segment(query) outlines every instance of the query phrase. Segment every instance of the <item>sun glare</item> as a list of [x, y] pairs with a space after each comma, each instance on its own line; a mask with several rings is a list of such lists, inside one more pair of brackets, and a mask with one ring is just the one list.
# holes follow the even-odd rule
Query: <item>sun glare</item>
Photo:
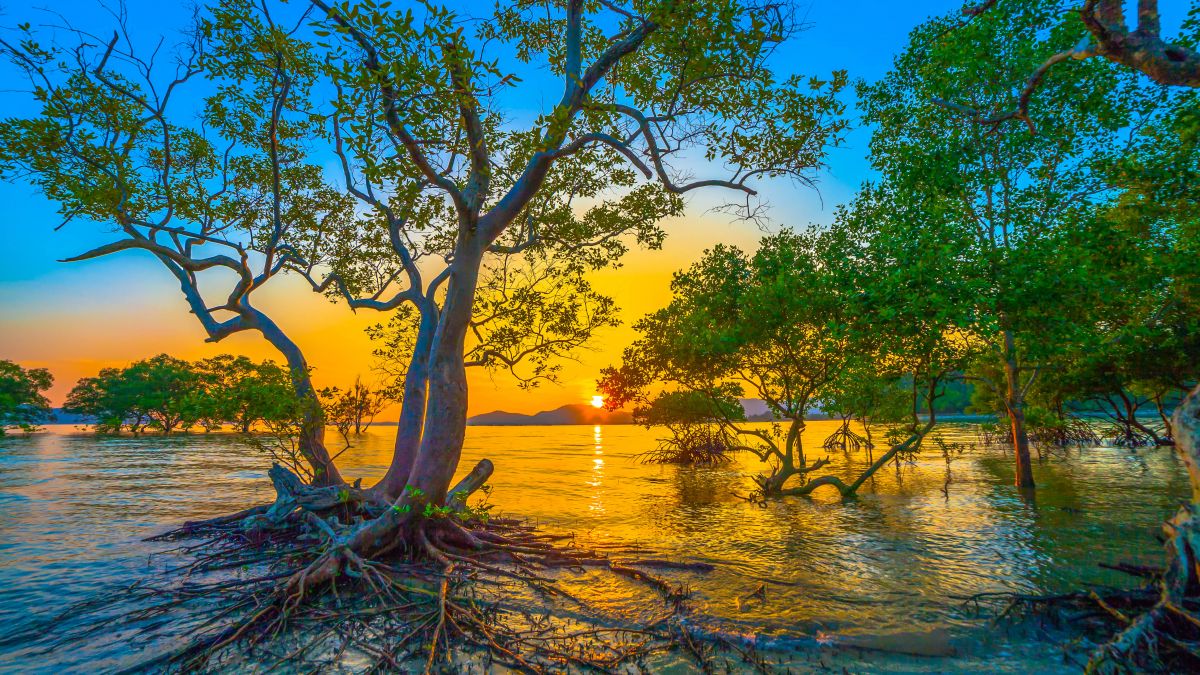
[[603, 396], [599, 395], [594, 395], [591, 400], [591, 405], [596, 408], [602, 408], [604, 404]]

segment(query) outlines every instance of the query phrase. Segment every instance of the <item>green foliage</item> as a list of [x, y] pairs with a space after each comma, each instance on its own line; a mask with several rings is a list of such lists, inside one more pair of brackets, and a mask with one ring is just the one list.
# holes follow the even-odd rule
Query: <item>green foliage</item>
[[95, 417], [97, 430], [117, 432], [126, 424], [136, 434], [150, 427], [168, 433], [179, 428], [186, 429], [196, 424], [202, 411], [197, 397], [201, 388], [198, 374], [189, 363], [163, 354], [137, 362], [123, 369], [103, 369], [97, 377], [81, 379], [68, 395], [64, 409], [71, 412]]
[[[851, 210], [843, 210], [835, 227], [825, 232], [785, 232], [764, 238], [753, 256], [728, 246], [718, 246], [674, 279], [672, 303], [636, 324], [642, 337], [625, 351], [621, 367], [605, 369], [599, 384], [610, 407], [636, 402], [638, 416], [646, 421], [711, 420], [734, 439], [726, 445], [751, 451], [773, 465], [772, 475], [762, 480], [778, 489], [807, 462], [799, 436], [810, 410], [819, 404], [882, 421], [899, 421], [902, 395], [911, 414], [913, 404], [930, 398], [918, 392], [960, 365], [969, 346], [949, 338], [943, 315], [922, 313], [926, 297], [893, 291], [897, 268], [906, 268], [904, 261], [873, 260]], [[784, 425], [776, 424], [767, 430], [745, 426], [737, 397], [759, 398]], [[907, 376], [908, 387], [902, 392], [897, 384]]]
[[326, 423], [335, 427], [346, 439], [351, 433], [362, 434], [371, 426], [375, 417], [393, 400], [388, 390], [377, 390], [363, 383], [360, 378], [356, 378], [354, 384], [345, 390], [335, 387], [322, 389], [319, 394]]
[[7, 429], [14, 428], [27, 432], [36, 430], [38, 424], [46, 419], [50, 412], [49, 403], [42, 393], [53, 385], [53, 377], [48, 370], [41, 368], [33, 368], [27, 369], [11, 361], [0, 359], [0, 436], [4, 435]]
[[207, 429], [215, 429], [226, 423], [243, 433], [249, 433], [256, 424], [296, 420], [300, 415], [289, 370], [268, 360], [257, 364], [246, 357], [224, 354], [194, 363], [200, 384], [195, 401], [200, 423]]
[[736, 421], [745, 421], [745, 413], [741, 404], [734, 396], [719, 391], [713, 392], [705, 392], [690, 390], [663, 391], [647, 405], [638, 408], [635, 413], [635, 421], [649, 426], [656, 425], [676, 425], [712, 423], [725, 420]]
[[81, 379], [68, 395], [64, 410], [94, 417], [97, 431], [118, 432], [126, 426], [136, 434], [150, 428], [167, 434], [177, 429], [188, 429], [199, 423], [208, 431], [229, 423], [244, 434], [259, 424], [271, 428], [295, 426], [302, 413], [287, 371], [270, 361], [255, 363], [242, 356], [223, 355], [191, 363], [162, 354], [121, 368], [105, 368], [95, 377]]
[[889, 423], [900, 422], [912, 414], [911, 396], [912, 390], [911, 382], [871, 365], [859, 364], [848, 371], [823, 392], [820, 399], [821, 410], [825, 413], [859, 421], [863, 423]]
[[[495, 265], [489, 264], [483, 269], [470, 324], [470, 332], [464, 353], [466, 366], [509, 374], [522, 389], [531, 389], [545, 382], [557, 382], [562, 361], [586, 346], [597, 330], [618, 325], [617, 309], [612, 299], [596, 291], [587, 279], [584, 268], [571, 266], [540, 253], [527, 252], [520, 255], [505, 256]], [[377, 346], [373, 351], [378, 367], [395, 383], [387, 388], [393, 398], [398, 398], [416, 345], [420, 322], [416, 311], [407, 305], [394, 312], [388, 321], [368, 328], [367, 333]]]

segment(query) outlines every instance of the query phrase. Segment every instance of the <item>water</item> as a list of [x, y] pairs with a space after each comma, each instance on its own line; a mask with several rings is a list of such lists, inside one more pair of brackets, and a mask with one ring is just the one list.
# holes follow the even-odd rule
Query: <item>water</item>
[[[989, 617], [964, 606], [961, 596], [994, 591], [1037, 593], [1078, 589], [1086, 584], [1131, 585], [1129, 577], [1098, 567], [1099, 562], [1160, 564], [1159, 525], [1188, 494], [1186, 475], [1170, 449], [1088, 448], [1057, 453], [1034, 465], [1039, 488], [1033, 499], [1022, 498], [1012, 485], [1012, 458], [1001, 450], [972, 446], [949, 457], [932, 445], [913, 462], [884, 468], [861, 489], [859, 500], [843, 505], [833, 489], [760, 507], [743, 500], [760, 465], [748, 454], [724, 468], [688, 468], [641, 464], [635, 456], [655, 445], [656, 432], [630, 426], [469, 427], [463, 468], [486, 456], [496, 463], [491, 499], [497, 513], [531, 519], [551, 531], [575, 533], [580, 544], [618, 550], [624, 556], [711, 563], [715, 571], [671, 573], [694, 590], [694, 606], [729, 630], [777, 636], [801, 645], [824, 636], [881, 650], [834, 654], [815, 647], [792, 661], [802, 671], [837, 663], [853, 670], [937, 671], [971, 669], [1052, 672], [1066, 668], [1056, 641], [1070, 636], [990, 628]], [[148, 556], [161, 548], [140, 539], [185, 521], [228, 513], [272, 498], [265, 458], [225, 434], [102, 438], [61, 427], [33, 436], [0, 438], [0, 637], [29, 626], [36, 618], [119, 583], [129, 583], [149, 573]], [[0, 647], [0, 671], [112, 670], [136, 661], [137, 647], [98, 638], [45, 654], [34, 641]], [[338, 458], [348, 479], [380, 477], [389, 462], [394, 427], [376, 427]], [[866, 457], [836, 453], [828, 470], [848, 478], [866, 465]], [[806, 447], [818, 447], [835, 423], [814, 421], [804, 435]], [[646, 609], [613, 593], [606, 609], [634, 616]], [[608, 587], [594, 578], [584, 590], [603, 605]], [[971, 441], [970, 429], [950, 425], [942, 433], [952, 440]], [[894, 656], [897, 648], [929, 654], [922, 658]], [[764, 583], [765, 598], [749, 597]]]

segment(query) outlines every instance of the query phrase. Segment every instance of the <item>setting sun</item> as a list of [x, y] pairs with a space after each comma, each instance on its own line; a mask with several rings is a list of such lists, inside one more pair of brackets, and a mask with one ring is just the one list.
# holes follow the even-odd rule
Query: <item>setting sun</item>
[[596, 408], [602, 408], [604, 404], [603, 396], [599, 395], [594, 395], [591, 400], [591, 405]]

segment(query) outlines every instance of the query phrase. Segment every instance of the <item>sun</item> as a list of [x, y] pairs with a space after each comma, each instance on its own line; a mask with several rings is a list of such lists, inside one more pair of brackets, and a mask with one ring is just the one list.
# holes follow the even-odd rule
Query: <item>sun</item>
[[594, 395], [591, 400], [591, 405], [596, 408], [602, 408], [604, 405], [604, 400], [602, 395]]

